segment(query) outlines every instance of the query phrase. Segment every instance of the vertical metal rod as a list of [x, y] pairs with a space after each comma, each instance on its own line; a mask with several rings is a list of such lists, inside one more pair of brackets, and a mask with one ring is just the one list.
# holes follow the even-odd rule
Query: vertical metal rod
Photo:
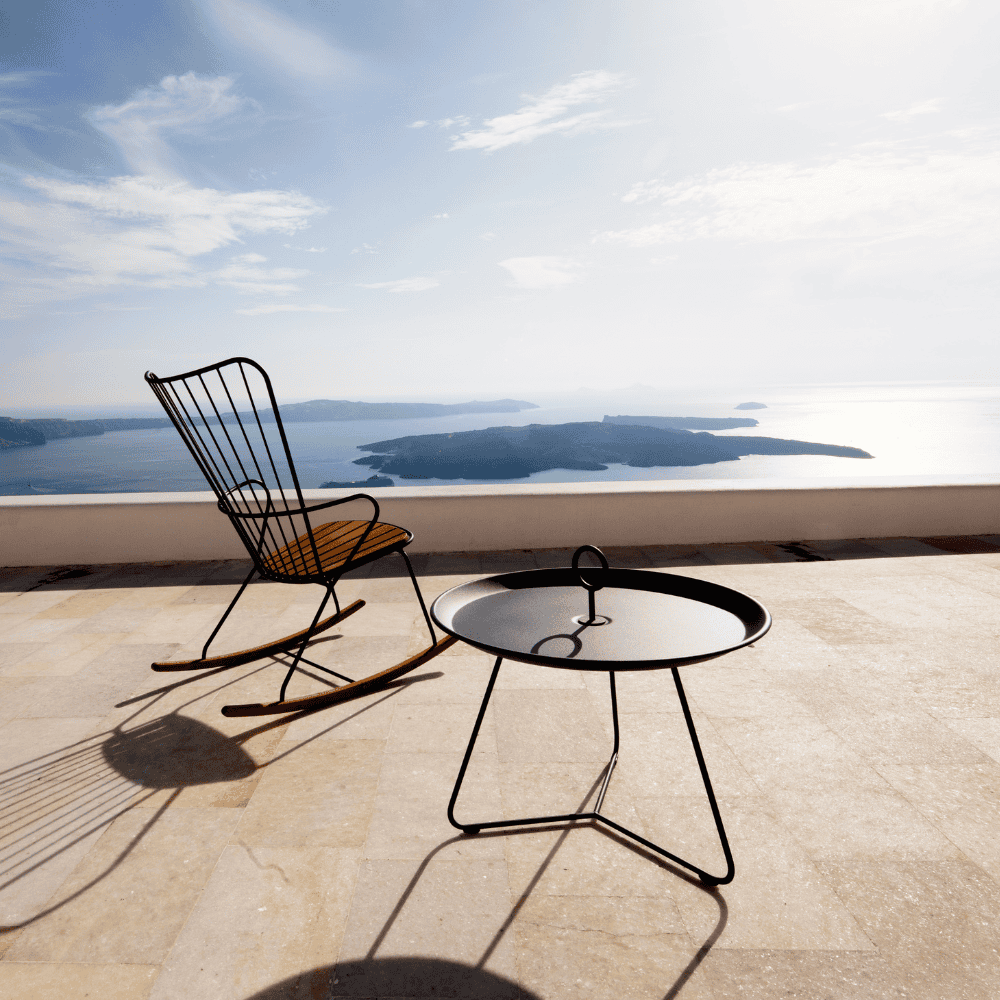
[[613, 751], [607, 767], [607, 771], [593, 812], [599, 813], [609, 784], [612, 773], [616, 765], [619, 751], [619, 742], [620, 738], [615, 678], [614, 671], [609, 671], [611, 701], [614, 737]]
[[258, 572], [254, 566], [241, 585], [236, 595], [232, 600], [205, 644], [202, 651], [201, 659], [205, 659], [210, 645], [221, 629], [226, 620], [245, 590], [252, 578]]
[[437, 645], [437, 640], [433, 627], [413, 569], [409, 559], [404, 550], [400, 549], [398, 551], [405, 563], [415, 590], [424, 618], [430, 633], [432, 645]]
[[323, 599], [315, 615], [312, 623], [306, 636], [296, 652], [293, 662], [289, 669], [281, 686], [278, 702], [284, 702], [286, 690], [292, 675], [295, 671], [307, 645], [311, 637], [315, 634], [314, 631], [329, 600], [332, 591], [328, 590]]
[[448, 807], [447, 813], [448, 819], [452, 826], [469, 833], [479, 833], [479, 827], [473, 826], [464, 826], [455, 820], [454, 810], [460, 790], [485, 714], [498, 674], [503, 658], [498, 655], [465, 754]]
[[678, 695], [704, 784], [727, 863], [727, 874], [725, 878], [718, 880], [716, 884], [725, 884], [731, 881], [735, 873], [734, 861], [702, 752], [686, 697], [681, 682], [678, 668], [671, 667]]

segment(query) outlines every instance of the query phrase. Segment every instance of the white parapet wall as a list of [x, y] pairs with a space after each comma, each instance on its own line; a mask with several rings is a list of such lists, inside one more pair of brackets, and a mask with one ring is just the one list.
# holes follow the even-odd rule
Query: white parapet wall
[[[611, 546], [1000, 533], [1000, 477], [930, 478], [770, 480], [722, 480], [382, 488], [370, 490], [381, 506], [381, 519], [409, 528], [416, 535], [410, 551], [476, 551], [571, 547], [584, 543]], [[65, 565], [247, 558], [237, 536], [210, 493], [137, 493], [0, 497], [0, 566]], [[362, 504], [330, 508], [317, 521], [367, 516]], [[309, 490], [306, 499], [317, 503], [348, 494], [342, 490]]]

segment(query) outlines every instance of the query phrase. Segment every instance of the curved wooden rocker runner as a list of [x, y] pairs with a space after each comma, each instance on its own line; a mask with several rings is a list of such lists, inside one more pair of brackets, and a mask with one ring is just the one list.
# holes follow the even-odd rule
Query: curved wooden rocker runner
[[[262, 368], [248, 358], [236, 358], [166, 379], [147, 371], [146, 378], [218, 498], [219, 509], [227, 515], [253, 559], [253, 567], [212, 632], [197, 660], [153, 662], [153, 671], [187, 671], [234, 667], [268, 656], [296, 650], [275, 702], [224, 706], [221, 712], [227, 716], [259, 716], [320, 708], [376, 691], [425, 663], [458, 640], [448, 635], [438, 640], [405, 548], [414, 536], [406, 529], [379, 521], [379, 505], [372, 496], [361, 493], [315, 505], [305, 504], [269, 378]], [[314, 637], [361, 610], [366, 603], [360, 599], [341, 609], [334, 587], [345, 572], [395, 552], [405, 563], [432, 642], [417, 655], [357, 681], [304, 657], [303, 653]], [[309, 627], [263, 645], [209, 658], [209, 647], [253, 578], [257, 577], [292, 584], [321, 584], [326, 591]], [[288, 682], [304, 663], [344, 682], [331, 690], [285, 700]], [[314, 525], [310, 515], [354, 500], [371, 503], [374, 515], [368, 520], [341, 520]], [[321, 618], [332, 596], [336, 613]]]

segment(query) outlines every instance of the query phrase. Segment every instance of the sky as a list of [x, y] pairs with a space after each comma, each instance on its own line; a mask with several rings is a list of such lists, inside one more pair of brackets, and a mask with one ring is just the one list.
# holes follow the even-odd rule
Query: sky
[[1000, 6], [980, 0], [483, 0], [0, 0], [0, 409], [149, 403], [143, 372], [171, 375], [241, 354], [267, 367], [282, 399], [488, 398], [640, 383], [656, 387], [998, 378], [998, 256], [1000, 220]]

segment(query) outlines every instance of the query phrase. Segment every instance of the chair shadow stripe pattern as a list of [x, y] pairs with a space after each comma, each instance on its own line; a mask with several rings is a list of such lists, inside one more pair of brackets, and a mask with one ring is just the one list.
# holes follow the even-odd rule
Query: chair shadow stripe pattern
[[[305, 501], [269, 377], [260, 365], [248, 358], [238, 357], [165, 379], [147, 371], [145, 377], [217, 497], [219, 510], [229, 519], [251, 557], [253, 566], [195, 660], [154, 662], [153, 670], [170, 671], [232, 667], [294, 649], [294, 654], [275, 702], [224, 706], [224, 715], [263, 715], [317, 708], [372, 692], [432, 658], [456, 640], [449, 636], [438, 640], [405, 548], [414, 538], [407, 529], [379, 521], [379, 505], [373, 496], [361, 492], [310, 506]], [[315, 636], [365, 607], [363, 599], [341, 609], [335, 587], [344, 573], [395, 552], [403, 559], [430, 636], [430, 645], [415, 656], [357, 681], [305, 658], [304, 651]], [[321, 584], [325, 592], [309, 627], [261, 645], [209, 658], [208, 649], [254, 577], [292, 584]], [[318, 694], [285, 700], [289, 680], [304, 663], [344, 682]], [[345, 504], [360, 502], [372, 507], [371, 519], [326, 520], [322, 513]], [[332, 598], [336, 612], [323, 619], [323, 613]]]

